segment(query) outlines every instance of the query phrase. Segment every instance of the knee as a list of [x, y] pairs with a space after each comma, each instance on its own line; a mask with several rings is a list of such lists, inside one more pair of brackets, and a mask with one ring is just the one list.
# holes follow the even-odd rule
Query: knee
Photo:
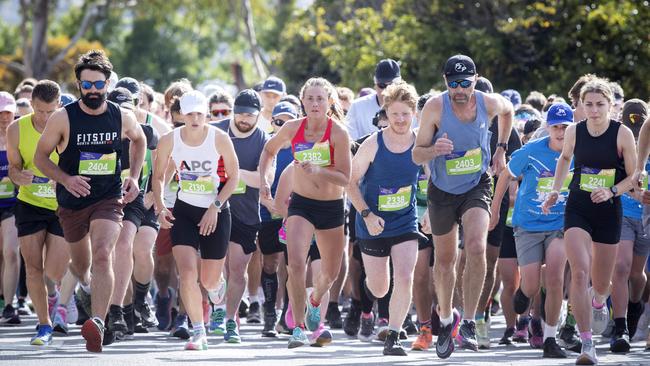
[[271, 274], [277, 272], [277, 271], [279, 264], [279, 258], [277, 258], [273, 256], [265, 256], [263, 260], [263, 271], [266, 273]]
[[100, 248], [93, 252], [92, 260], [92, 264], [94, 268], [96, 266], [104, 268], [110, 266], [111, 262], [111, 251], [106, 248]]
[[457, 255], [455, 251], [444, 251], [446, 252], [436, 250], [435, 255], [434, 268], [442, 270], [445, 272], [447, 272], [456, 267]]
[[485, 260], [485, 256], [486, 248], [485, 243], [480, 240], [476, 239], [470, 239], [472, 240], [467, 240], [465, 246], [465, 250], [468, 260], [474, 258]]
[[571, 274], [571, 281], [577, 285], [581, 287], [585, 287], [588, 285], [589, 279], [590, 278], [589, 274], [585, 268], [573, 268]]
[[241, 269], [242, 267], [237, 268], [233, 268], [231, 265], [228, 275], [228, 280], [230, 283], [237, 284], [241, 286], [245, 285], [247, 281], [248, 278], [247, 271]]
[[377, 298], [382, 298], [388, 293], [389, 287], [389, 283], [386, 281], [370, 281], [366, 280], [367, 285], [369, 290], [371, 291], [373, 296]]
[[626, 261], [617, 261], [614, 271], [614, 277], [620, 280], [626, 281], [631, 274], [631, 263], [630, 263]]
[[18, 248], [19, 247], [13, 247], [9, 245], [5, 245], [2, 252], [3, 259], [3, 263], [6, 265], [13, 266], [18, 264], [19, 253]]
[[304, 262], [299, 261], [295, 261], [289, 260], [289, 262], [287, 268], [287, 272], [290, 277], [299, 276], [304, 276], [306, 271]]

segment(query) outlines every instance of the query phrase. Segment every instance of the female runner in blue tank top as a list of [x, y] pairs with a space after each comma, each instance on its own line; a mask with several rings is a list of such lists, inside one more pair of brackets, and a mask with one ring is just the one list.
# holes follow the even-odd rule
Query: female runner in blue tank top
[[[570, 161], [574, 158], [574, 173], [569, 187], [570, 193], [566, 204], [564, 229], [567, 256], [571, 269], [570, 299], [582, 342], [582, 352], [575, 363], [583, 365], [597, 364], [595, 347], [592, 341], [592, 331], [599, 335], [605, 330], [609, 317], [605, 302], [610, 292], [610, 286], [621, 232], [622, 214], [620, 195], [632, 189], [635, 180], [636, 156], [634, 137], [630, 129], [608, 118], [613, 98], [607, 82], [601, 79], [596, 79], [584, 85], [579, 95], [588, 119], [569, 127], [565, 134], [563, 150], [557, 164], [553, 186], [542, 207], [547, 214], [559, 198], [559, 192], [568, 173]], [[593, 287], [588, 290], [590, 278]]]

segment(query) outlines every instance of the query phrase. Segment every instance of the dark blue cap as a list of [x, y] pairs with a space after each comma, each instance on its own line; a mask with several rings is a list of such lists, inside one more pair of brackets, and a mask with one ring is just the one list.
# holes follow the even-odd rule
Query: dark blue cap
[[521, 96], [519, 92], [513, 89], [508, 89], [501, 92], [501, 95], [510, 101], [516, 109], [519, 105], [521, 105], [522, 101]]
[[391, 59], [383, 59], [376, 65], [375, 74], [375, 83], [388, 83], [400, 80], [401, 79], [400, 66], [395, 60]]
[[261, 104], [259, 94], [252, 89], [244, 89], [238, 93], [235, 99], [234, 104], [234, 113], [237, 114], [248, 113], [256, 115], [260, 112], [261, 108]]
[[75, 101], [77, 98], [71, 94], [67, 93], [65, 93], [61, 95], [61, 105], [64, 106], [65, 106]]
[[134, 99], [139, 99], [140, 87], [140, 85], [138, 81], [133, 78], [129, 77], [123, 77], [116, 83], [115, 88], [122, 87], [128, 89], [131, 93]]
[[277, 103], [272, 112], [272, 117], [274, 117], [285, 114], [285, 115], [289, 115], [293, 119], [297, 118], [297, 114], [295, 106], [291, 103], [286, 101], [284, 102]]
[[271, 92], [282, 95], [286, 94], [286, 86], [283, 80], [274, 76], [271, 76], [265, 80], [261, 88], [262, 92], [266, 91]]

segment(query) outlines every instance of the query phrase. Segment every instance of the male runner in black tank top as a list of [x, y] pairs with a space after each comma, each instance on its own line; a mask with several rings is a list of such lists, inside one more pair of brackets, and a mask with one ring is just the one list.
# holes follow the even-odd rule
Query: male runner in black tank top
[[[139, 194], [138, 176], [142, 166], [145, 150], [145, 138], [132, 112], [120, 109], [117, 105], [106, 101], [107, 88], [112, 66], [102, 51], [90, 51], [80, 57], [75, 69], [81, 96], [80, 100], [56, 111], [50, 118], [37, 147], [34, 159], [36, 166], [49, 178], [57, 182], [58, 215], [62, 225], [65, 239], [71, 244], [71, 270], [81, 283], [80, 298], [84, 306], [92, 317], [84, 323], [81, 332], [86, 340], [86, 350], [101, 353], [104, 329], [104, 320], [113, 288], [114, 279], [111, 263], [111, 257], [121, 226], [123, 204], [132, 201]], [[130, 155], [130, 174], [122, 185], [120, 161], [123, 137], [131, 140]], [[60, 155], [59, 167], [49, 160], [49, 155], [55, 148]], [[90, 304], [91, 287], [94, 301]], [[91, 272], [93, 280], [90, 284]]]

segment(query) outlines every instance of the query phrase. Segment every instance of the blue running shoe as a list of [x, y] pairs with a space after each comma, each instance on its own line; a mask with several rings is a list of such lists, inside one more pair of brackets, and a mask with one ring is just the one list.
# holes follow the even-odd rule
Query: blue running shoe
[[30, 344], [37, 346], [45, 346], [49, 345], [52, 341], [52, 336], [53, 330], [50, 325], [40, 325], [38, 328], [38, 332], [31, 340]]
[[309, 340], [305, 332], [302, 328], [298, 327], [295, 327], [292, 334], [289, 339], [288, 346], [289, 349], [300, 347], [309, 344]]
[[228, 343], [241, 343], [241, 338], [238, 331], [237, 324], [234, 320], [230, 319], [226, 321], [226, 332], [224, 336], [224, 340]]

